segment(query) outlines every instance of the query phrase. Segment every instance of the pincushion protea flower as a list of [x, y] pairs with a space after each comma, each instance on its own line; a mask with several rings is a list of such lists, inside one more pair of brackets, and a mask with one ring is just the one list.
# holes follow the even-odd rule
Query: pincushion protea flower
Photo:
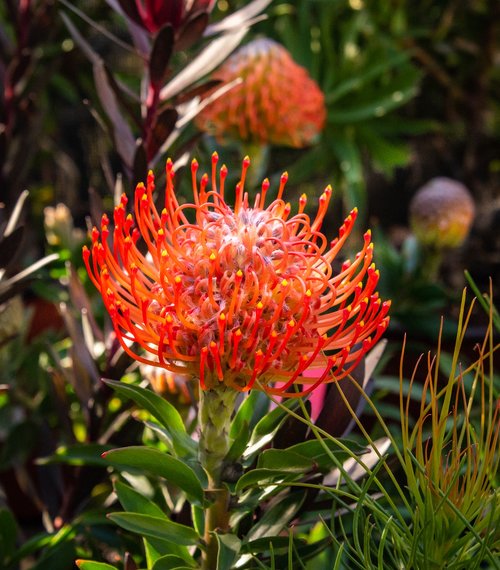
[[[282, 200], [287, 174], [282, 175], [276, 199], [265, 207], [269, 181], [264, 179], [261, 191], [252, 202], [243, 188], [250, 159], [244, 158], [241, 179], [237, 185], [234, 210], [225, 203], [224, 187], [227, 170], [223, 165], [217, 177], [218, 156], [213, 153], [211, 178], [206, 174], [197, 182], [197, 161], [192, 162], [193, 203], [180, 205], [175, 194], [173, 163], [167, 160], [164, 208], [158, 211], [152, 198], [155, 190], [153, 173], [149, 173], [146, 186], [139, 184], [135, 190], [134, 215], [127, 213], [127, 197], [123, 194], [114, 211], [114, 228], [111, 239], [110, 221], [104, 214], [100, 229], [92, 229], [92, 249], [84, 248], [83, 255], [89, 275], [102, 296], [123, 349], [139, 362], [160, 366], [174, 373], [199, 378], [202, 389], [211, 389], [222, 385], [240, 391], [250, 390], [255, 384], [270, 393], [291, 396], [308, 393], [321, 383], [340, 379], [350, 372], [387, 328], [389, 302], [382, 302], [375, 291], [379, 275], [372, 262], [373, 248], [369, 231], [365, 234], [363, 247], [353, 260], [346, 260], [337, 274], [331, 264], [341, 250], [353, 226], [356, 216], [356, 209], [345, 220], [336, 239], [329, 243], [320, 230], [332, 192], [328, 186], [319, 199], [319, 207], [314, 221], [305, 213], [306, 195], [300, 197], [297, 214], [291, 215], [291, 205]], [[302, 387], [292, 392], [294, 383]]]
[[257, 39], [242, 47], [234, 54], [214, 73], [213, 78], [228, 83], [240, 77], [243, 81], [231, 89], [224, 97], [220, 97], [206, 107], [199, 115], [196, 120], [198, 127], [220, 139], [230, 138], [249, 143], [266, 143], [300, 148], [311, 144], [323, 128], [326, 117], [324, 96], [317, 84], [308, 74], [307, 70], [295, 63], [290, 54], [284, 47], [269, 39]]

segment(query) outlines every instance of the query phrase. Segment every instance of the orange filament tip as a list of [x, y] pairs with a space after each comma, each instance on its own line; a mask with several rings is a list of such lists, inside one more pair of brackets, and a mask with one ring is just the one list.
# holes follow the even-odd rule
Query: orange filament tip
[[217, 257], [215, 253], [213, 252], [212, 252], [209, 257], [210, 261], [213, 262], [215, 261]]
[[290, 328], [294, 328], [296, 323], [295, 322], [292, 318], [288, 323], [288, 327]]
[[248, 155], [244, 157], [243, 161], [243, 165], [244, 167], [248, 167], [250, 164], [250, 159]]
[[216, 164], [219, 158], [218, 154], [215, 150], [212, 154], [212, 163]]
[[283, 279], [281, 282], [281, 286], [283, 287], [287, 287], [289, 283], [288, 282], [286, 279]]
[[166, 250], [162, 250], [161, 253], [161, 257], [163, 258], [167, 258], [168, 256], [168, 254]]
[[262, 310], [263, 309], [263, 305], [262, 302], [259, 301], [257, 304], [256, 308], [259, 310]]
[[174, 280], [175, 284], [180, 285], [182, 281], [180, 276], [176, 276]]
[[226, 317], [224, 313], [221, 313], [218, 318], [219, 318], [219, 321], [225, 321], [226, 319]]
[[312, 296], [312, 293], [310, 289], [308, 289], [305, 294], [306, 297], [309, 298]]
[[238, 338], [242, 336], [242, 333], [240, 329], [237, 329], [234, 334], [234, 336], [238, 337]]

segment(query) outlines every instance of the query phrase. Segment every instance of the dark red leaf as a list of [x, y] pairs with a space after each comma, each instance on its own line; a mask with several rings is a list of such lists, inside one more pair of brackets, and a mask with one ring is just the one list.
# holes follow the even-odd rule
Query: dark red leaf
[[168, 72], [168, 66], [173, 51], [174, 41], [174, 32], [173, 27], [169, 24], [167, 24], [159, 31], [154, 41], [151, 53], [149, 65], [150, 78], [152, 85], [160, 85], [165, 79]]
[[175, 100], [176, 104], [180, 104], [189, 101], [195, 97], [202, 95], [215, 88], [222, 84], [222, 80], [211, 79], [199, 85], [180, 94]]
[[146, 180], [148, 169], [148, 164], [146, 152], [144, 145], [142, 140], [138, 140], [134, 157], [132, 173], [132, 182], [134, 186], [140, 182], [144, 182]]
[[192, 14], [183, 25], [178, 34], [176, 45], [176, 50], [185, 50], [201, 37], [208, 24], [209, 18], [209, 14], [205, 11]]
[[138, 10], [137, 5], [135, 0], [118, 0], [120, 6], [125, 14], [134, 22], [143, 28], [143, 22]]
[[148, 142], [148, 156], [150, 160], [152, 159], [174, 129], [178, 117], [178, 113], [174, 107], [167, 107], [157, 117], [152, 129]]

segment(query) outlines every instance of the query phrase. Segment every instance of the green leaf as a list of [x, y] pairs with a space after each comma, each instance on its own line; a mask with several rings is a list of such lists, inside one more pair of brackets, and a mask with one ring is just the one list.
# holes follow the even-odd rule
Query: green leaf
[[279, 501], [265, 513], [263, 517], [250, 530], [246, 538], [247, 543], [256, 539], [266, 537], [273, 537], [279, 534], [285, 526], [287, 526], [297, 513], [301, 506], [306, 496], [306, 492], [294, 492]]
[[165, 514], [159, 506], [145, 497], [140, 493], [131, 487], [120, 481], [116, 481], [114, 484], [114, 488], [120, 502], [125, 511], [132, 512], [154, 516], [167, 518]]
[[408, 52], [398, 52], [389, 56], [383, 61], [371, 66], [363, 72], [347, 79], [338, 85], [331, 91], [325, 95], [326, 104], [331, 104], [346, 95], [354, 91], [358, 91], [369, 82], [383, 75], [392, 68], [400, 66], [404, 62], [409, 60], [410, 56]]
[[186, 561], [182, 558], [178, 556], [174, 555], [167, 555], [158, 559], [153, 565], [152, 570], [178, 570], [186, 568], [193, 568], [193, 566], [187, 566]]
[[267, 485], [278, 482], [284, 482], [296, 479], [297, 474], [289, 471], [290, 470], [268, 469], [254, 469], [244, 474], [237, 482], [235, 489], [237, 493], [248, 487], [258, 485], [258, 486]]
[[305, 457], [288, 449], [270, 449], [265, 451], [259, 456], [258, 463], [258, 468], [262, 468], [272, 470], [277, 470], [294, 473], [304, 473], [311, 470], [314, 466], [314, 461], [310, 458]]
[[105, 466], [109, 464], [102, 458], [102, 454], [113, 448], [109, 445], [91, 444], [76, 444], [69, 446], [62, 446], [57, 449], [54, 455], [38, 459], [37, 463], [45, 465], [45, 464], [62, 463], [79, 466], [82, 465]]
[[[270, 401], [268, 397], [258, 390], [254, 390], [247, 395], [239, 407], [231, 423], [230, 435], [231, 439], [235, 439], [239, 434], [244, 425], [247, 424], [252, 429], [260, 418], [263, 417], [268, 410]], [[255, 420], [255, 416], [258, 416]]]
[[193, 469], [178, 459], [168, 454], [152, 448], [137, 446], [133, 446], [125, 448], [108, 451], [105, 455], [106, 460], [110, 461], [114, 466], [120, 469], [134, 468], [143, 471], [159, 476], [176, 485], [184, 491], [185, 491], [189, 498], [201, 504], [203, 501], [203, 488]]
[[218, 547], [217, 570], [230, 570], [234, 567], [234, 563], [239, 553], [241, 546], [241, 540], [236, 535], [228, 533], [229, 534], [221, 534], [217, 533], [216, 536], [218, 543]]
[[105, 563], [97, 562], [89, 560], [76, 560], [76, 564], [80, 570], [119, 570], [115, 567]]
[[195, 562], [191, 555], [190, 555], [187, 547], [171, 541], [149, 537], [144, 539], [144, 544], [148, 562], [148, 568], [152, 567], [156, 562], [156, 561], [165, 556], [174, 556], [183, 560], [184, 562], [184, 566], [195, 566]]
[[403, 89], [394, 91], [374, 101], [366, 103], [361, 103], [351, 109], [341, 108], [343, 109], [332, 109], [329, 113], [328, 121], [332, 124], [350, 124], [377, 117], [381, 117], [393, 110], [403, 105], [409, 101], [417, 94], [418, 90], [417, 86], [413, 84]]
[[240, 429], [232, 443], [228, 452], [225, 458], [225, 462], [233, 462], [239, 460], [244, 452], [247, 446], [249, 439], [250, 435], [250, 431], [248, 423], [242, 423]]
[[243, 455], [244, 459], [248, 460], [260, 450], [272, 441], [274, 435], [279, 428], [281, 424], [285, 419], [287, 415], [287, 409], [293, 410], [298, 407], [298, 402], [295, 400], [288, 400], [283, 405], [285, 409], [280, 406], [271, 411], [262, 418], [256, 425], [254, 429], [250, 440], [248, 446]]
[[179, 456], [196, 455], [196, 444], [188, 435], [180, 414], [174, 406], [158, 395], [151, 391], [134, 385], [110, 380], [107, 379], [103, 381], [121, 395], [130, 398], [140, 407], [148, 411], [163, 427], [170, 436], [174, 450]]
[[[321, 471], [327, 471], [335, 466], [332, 462], [332, 454], [341, 464], [344, 460], [357, 455], [361, 455], [367, 452], [366, 447], [361, 445], [355, 441], [346, 439], [341, 439], [333, 440], [327, 438], [323, 439], [316, 439], [299, 443], [282, 451], [293, 453], [312, 460]], [[347, 447], [348, 451], [342, 448]]]
[[16, 546], [17, 527], [15, 519], [12, 513], [7, 508], [2, 508], [0, 511], [0, 562], [12, 556], [15, 550]]
[[164, 518], [127, 512], [121, 513], [116, 512], [108, 515], [110, 519], [121, 527], [125, 529], [143, 536], [170, 541], [182, 545], [188, 546], [197, 544], [199, 537], [193, 528], [180, 524], [176, 523]]

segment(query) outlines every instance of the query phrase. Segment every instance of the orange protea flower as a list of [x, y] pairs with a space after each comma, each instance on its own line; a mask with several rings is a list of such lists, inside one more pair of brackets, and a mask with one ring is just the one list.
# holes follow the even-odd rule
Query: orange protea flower
[[224, 97], [220, 97], [206, 107], [198, 116], [196, 121], [199, 128], [219, 138], [231, 138], [250, 143], [267, 143], [300, 148], [311, 144], [323, 128], [326, 117], [324, 95], [314, 80], [310, 78], [306, 69], [295, 63], [288, 51], [278, 43], [268, 39], [257, 39], [242, 47], [234, 54], [214, 73], [213, 78], [228, 83], [240, 77], [243, 81], [231, 89]]
[[[305, 213], [306, 195], [300, 197], [297, 214], [291, 216], [291, 206], [282, 199], [287, 174], [283, 174], [276, 199], [266, 207], [267, 179], [251, 206], [244, 185], [250, 159], [244, 158], [241, 179], [237, 185], [234, 210], [224, 200], [225, 165], [216, 172], [218, 157], [213, 153], [211, 178], [205, 174], [198, 185], [196, 175], [199, 164], [192, 162], [193, 203], [180, 205], [175, 194], [173, 163], [167, 160], [164, 208], [160, 213], [153, 202], [154, 176], [150, 171], [146, 186], [139, 184], [135, 191], [134, 216], [125, 212], [128, 200], [124, 194], [115, 209], [113, 237], [110, 241], [109, 218], [104, 214], [100, 231], [95, 227], [92, 232], [92, 250], [84, 248], [83, 255], [89, 275], [101, 293], [123, 349], [139, 362], [161, 366], [174, 373], [199, 378], [202, 389], [210, 389], [222, 383], [237, 390], [249, 390], [259, 378], [258, 385], [270, 393], [290, 396], [309, 392], [321, 383], [340, 379], [350, 372], [387, 328], [389, 303], [381, 301], [375, 290], [379, 276], [372, 262], [373, 247], [369, 231], [365, 234], [363, 247], [353, 261], [346, 260], [337, 274], [333, 272], [332, 263], [346, 241], [356, 218], [356, 209], [345, 220], [336, 239], [329, 243], [320, 230], [332, 192], [328, 186], [319, 199], [319, 208], [314, 221]], [[308, 385], [297, 392], [287, 392], [293, 384]]]

